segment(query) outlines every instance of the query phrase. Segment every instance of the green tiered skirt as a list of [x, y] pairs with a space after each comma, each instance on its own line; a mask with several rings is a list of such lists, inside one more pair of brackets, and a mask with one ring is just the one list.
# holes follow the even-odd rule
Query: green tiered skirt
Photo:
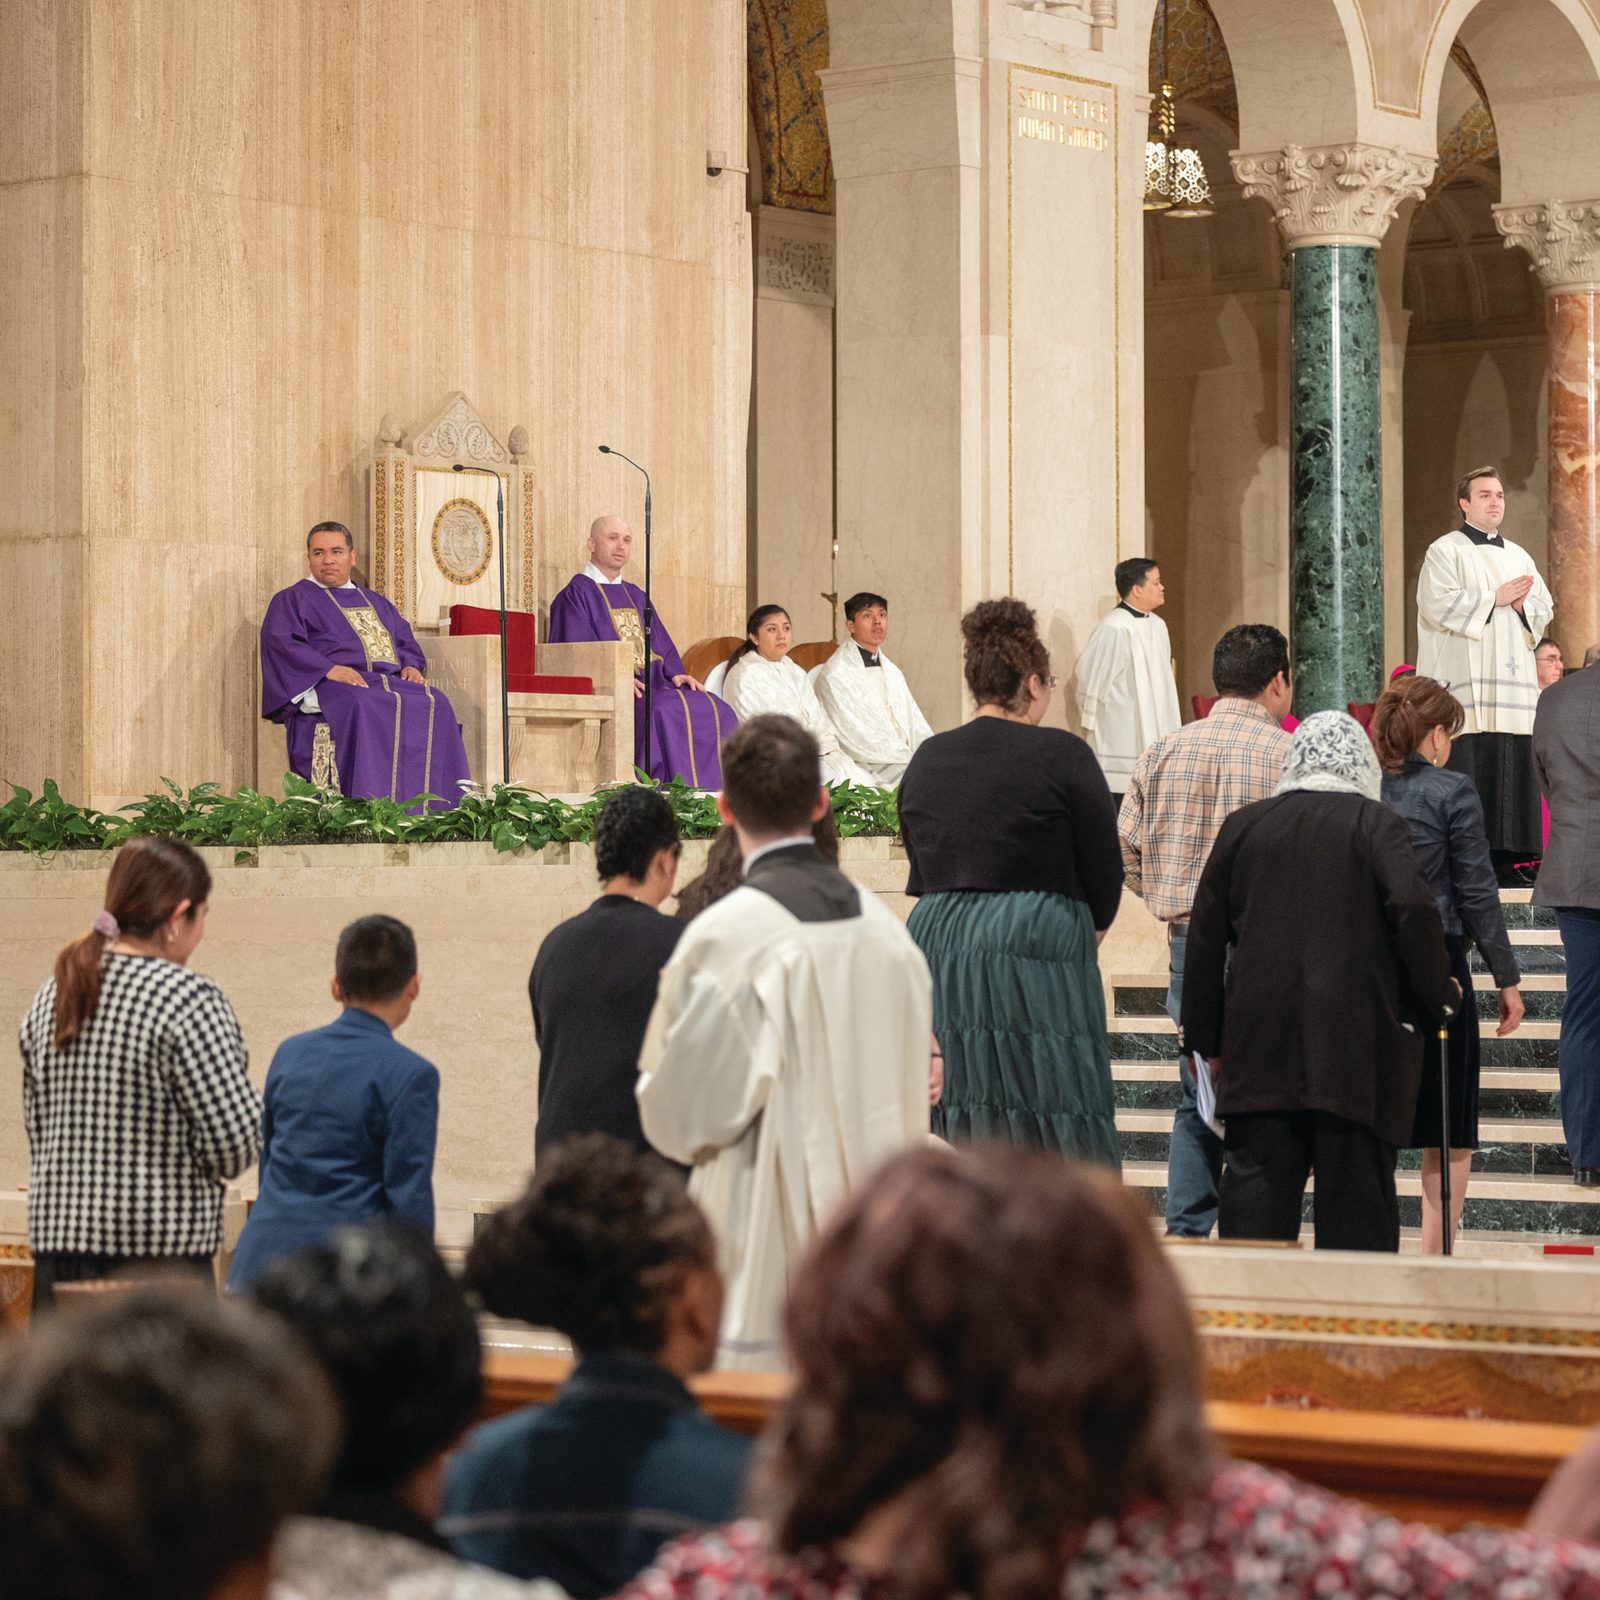
[[989, 893], [963, 891], [931, 894], [918, 899], [907, 926], [930, 966], [933, 982], [934, 1030], [944, 1055], [944, 1092], [932, 1122], [935, 1133], [955, 1143], [998, 1141], [1061, 1152], [1120, 1170], [1104, 998], [1091, 916], [1085, 903], [1047, 892]]

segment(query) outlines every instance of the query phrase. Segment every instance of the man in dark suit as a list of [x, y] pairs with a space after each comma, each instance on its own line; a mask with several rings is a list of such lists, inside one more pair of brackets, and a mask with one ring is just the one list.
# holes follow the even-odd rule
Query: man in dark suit
[[438, 1119], [439, 1073], [432, 1064], [394, 1039], [420, 992], [416, 943], [410, 928], [392, 917], [373, 914], [351, 924], [340, 934], [331, 994], [345, 1008], [334, 1023], [284, 1041], [274, 1056], [265, 1085], [259, 1193], [234, 1254], [227, 1284], [231, 1292], [247, 1290], [274, 1259], [323, 1242], [342, 1225], [390, 1217], [411, 1224], [432, 1239], [435, 1217], [432, 1178]]
[[635, 1096], [640, 1049], [657, 992], [659, 976], [686, 926], [658, 909], [673, 891], [681, 845], [670, 803], [654, 788], [632, 787], [615, 790], [605, 799], [596, 822], [594, 848], [602, 895], [586, 911], [554, 928], [542, 943], [530, 975], [529, 992], [539, 1059], [535, 1152], [540, 1155], [558, 1140], [583, 1133], [606, 1133], [648, 1152]]
[[1533, 729], [1533, 754], [1540, 785], [1550, 811], [1550, 835], [1533, 896], [1534, 904], [1555, 908], [1567, 963], [1567, 992], [1562, 1015], [1559, 1051], [1560, 1097], [1567, 1148], [1576, 1183], [1588, 1187], [1600, 1185], [1600, 673], [1591, 669], [1570, 674], [1541, 693]]

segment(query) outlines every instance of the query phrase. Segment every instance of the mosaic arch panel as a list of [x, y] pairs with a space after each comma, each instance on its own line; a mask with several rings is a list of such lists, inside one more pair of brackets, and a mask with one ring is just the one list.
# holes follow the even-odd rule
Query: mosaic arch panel
[[834, 212], [834, 179], [819, 73], [829, 65], [827, 0], [747, 0], [749, 98], [760, 170], [762, 198], [766, 205], [827, 214]]

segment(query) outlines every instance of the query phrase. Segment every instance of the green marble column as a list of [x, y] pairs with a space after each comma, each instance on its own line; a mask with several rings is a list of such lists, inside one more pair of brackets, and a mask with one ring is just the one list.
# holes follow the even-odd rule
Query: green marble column
[[1383, 662], [1383, 545], [1377, 248], [1346, 243], [1301, 246], [1291, 251], [1291, 647], [1297, 716], [1372, 700], [1381, 686]]

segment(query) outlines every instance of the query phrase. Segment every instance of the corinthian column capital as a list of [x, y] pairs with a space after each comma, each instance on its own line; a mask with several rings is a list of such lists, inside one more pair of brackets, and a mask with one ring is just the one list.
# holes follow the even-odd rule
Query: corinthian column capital
[[1310, 245], [1331, 244], [1379, 245], [1403, 200], [1423, 197], [1438, 158], [1395, 147], [1350, 143], [1315, 147], [1290, 145], [1281, 150], [1254, 154], [1235, 152], [1231, 158], [1234, 172], [1246, 195], [1266, 199], [1271, 206], [1289, 249]]
[[1600, 289], [1600, 200], [1564, 202], [1554, 200], [1530, 206], [1497, 205], [1494, 209], [1495, 221], [1509, 248], [1520, 247], [1532, 257], [1532, 265], [1548, 292]]

